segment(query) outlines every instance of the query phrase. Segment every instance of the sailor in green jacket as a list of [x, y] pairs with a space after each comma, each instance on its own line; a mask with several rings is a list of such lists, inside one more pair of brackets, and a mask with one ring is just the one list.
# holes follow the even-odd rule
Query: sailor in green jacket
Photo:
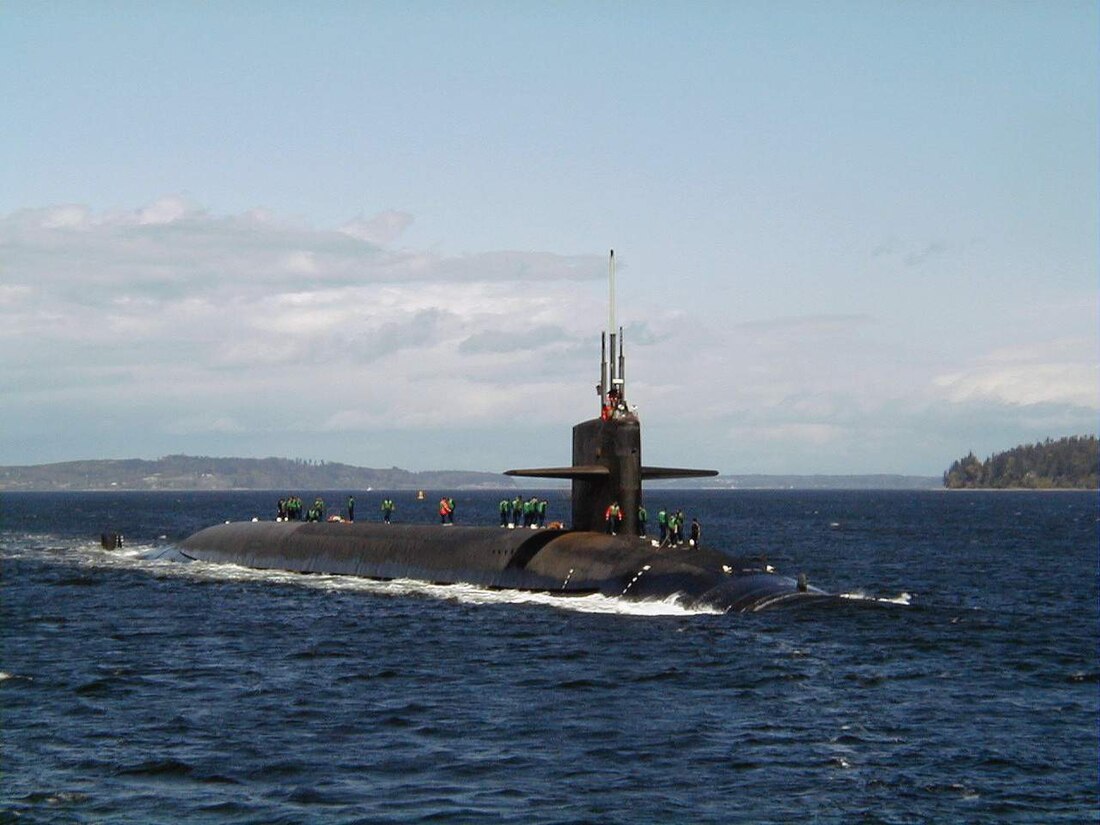
[[667, 516], [668, 542], [670, 546], [676, 546], [679, 542], [680, 521], [679, 523], [678, 513], [670, 512]]

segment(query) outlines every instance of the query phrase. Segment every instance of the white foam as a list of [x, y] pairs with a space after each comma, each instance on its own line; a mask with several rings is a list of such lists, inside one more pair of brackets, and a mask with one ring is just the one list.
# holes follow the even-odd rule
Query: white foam
[[197, 562], [180, 566], [206, 580], [217, 579], [248, 581], [262, 581], [334, 592], [350, 592], [393, 597], [417, 596], [475, 606], [508, 605], [536, 605], [582, 613], [628, 615], [654, 617], [663, 616], [720, 615], [722, 610], [684, 606], [676, 595], [661, 600], [629, 601], [598, 594], [572, 596], [543, 592], [489, 589], [467, 583], [437, 584], [408, 579], [380, 581], [351, 576], [320, 574], [303, 575], [282, 570], [259, 570], [232, 565]]
[[873, 601], [871, 602], [894, 604], [904, 606], [911, 606], [912, 595], [904, 591], [897, 596], [891, 598], [870, 596], [860, 592], [854, 592], [839, 594], [839, 598], [861, 601]]
[[550, 593], [487, 589], [476, 585], [461, 583], [443, 585], [408, 579], [381, 581], [346, 575], [322, 574], [303, 574], [282, 570], [249, 568], [230, 564], [196, 561], [187, 563], [165, 558], [147, 558], [151, 554], [164, 549], [165, 545], [129, 544], [120, 549], [104, 550], [99, 543], [81, 543], [64, 548], [71, 555], [71, 560], [82, 566], [146, 570], [158, 576], [205, 581], [233, 581], [262, 582], [334, 592], [396, 597], [416, 596], [468, 605], [535, 605], [582, 613], [653, 617], [670, 616], [721, 615], [722, 611], [714, 608], [682, 605], [677, 594], [662, 600], [632, 601], [596, 594], [577, 596]]

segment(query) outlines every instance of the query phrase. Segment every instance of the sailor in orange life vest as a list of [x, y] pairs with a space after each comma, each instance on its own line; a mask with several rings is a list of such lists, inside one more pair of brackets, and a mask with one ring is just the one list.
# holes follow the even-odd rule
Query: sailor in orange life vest
[[454, 500], [447, 497], [442, 497], [439, 503], [439, 512], [441, 520], [441, 524], [453, 524]]
[[621, 523], [621, 508], [616, 500], [609, 505], [605, 513], [605, 519], [607, 523], [607, 530], [609, 534], [616, 535]]
[[626, 406], [622, 403], [617, 389], [611, 389], [608, 393], [607, 402], [601, 408], [601, 419], [606, 421], [615, 416], [617, 412], [626, 412]]

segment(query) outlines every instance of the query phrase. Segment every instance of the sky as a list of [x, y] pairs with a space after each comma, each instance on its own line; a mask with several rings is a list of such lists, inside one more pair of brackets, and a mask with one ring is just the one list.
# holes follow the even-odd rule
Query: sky
[[599, 337], [608, 320], [608, 250], [616, 250], [617, 321], [625, 328], [627, 395], [642, 421], [644, 463], [713, 468], [725, 473], [938, 474], [970, 450], [980, 457], [1049, 437], [1096, 433], [1100, 403], [1098, 152], [1100, 6], [1094, 2], [798, 2], [243, 2], [2, 2], [0, 29], [0, 465], [187, 455], [305, 458], [376, 467], [488, 470], [571, 463], [570, 427], [598, 413]]

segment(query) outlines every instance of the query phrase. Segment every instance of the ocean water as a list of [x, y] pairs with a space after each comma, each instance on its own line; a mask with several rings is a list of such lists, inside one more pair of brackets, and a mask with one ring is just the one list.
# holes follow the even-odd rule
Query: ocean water
[[[673, 602], [637, 605], [599, 597], [571, 598], [259, 571], [154, 557], [197, 528], [228, 519], [274, 516], [276, 493], [2, 494], [0, 505], [0, 822], [462, 823], [967, 823], [1098, 822], [1098, 507], [1093, 493], [767, 492], [656, 490], [647, 495], [651, 513], [664, 504], [701, 518], [705, 542], [740, 553], [765, 554], [774, 567], [853, 598], [836, 607], [725, 615], [689, 612]], [[498, 493], [458, 493], [457, 522], [493, 524]], [[397, 493], [398, 520], [431, 522], [434, 502]], [[357, 518], [376, 518], [381, 493], [359, 492]], [[104, 551], [98, 537], [107, 528], [127, 536], [122, 551]], [[566, 514], [566, 493], [552, 491], [551, 519]]]

